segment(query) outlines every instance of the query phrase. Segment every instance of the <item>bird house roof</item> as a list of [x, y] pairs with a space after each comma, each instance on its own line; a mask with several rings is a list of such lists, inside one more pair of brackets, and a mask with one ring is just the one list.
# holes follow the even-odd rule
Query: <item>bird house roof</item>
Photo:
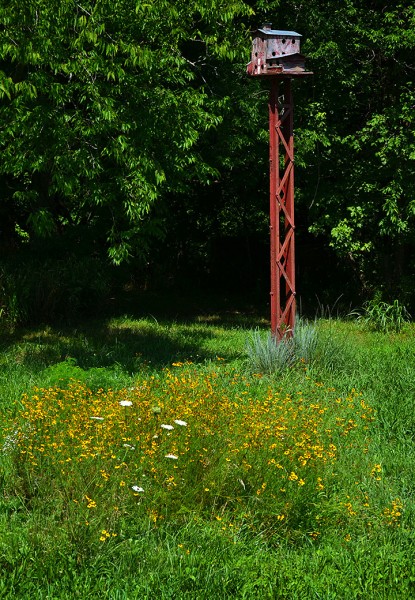
[[266, 29], [261, 28], [253, 32], [254, 33], [260, 32], [261, 33], [270, 36], [276, 36], [295, 37], [302, 37], [302, 35], [296, 32], [292, 31], [281, 30], [267, 29]]

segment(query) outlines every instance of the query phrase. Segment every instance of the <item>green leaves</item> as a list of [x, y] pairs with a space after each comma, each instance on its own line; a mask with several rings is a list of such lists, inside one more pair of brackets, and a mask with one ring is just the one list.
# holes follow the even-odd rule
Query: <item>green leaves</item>
[[[208, 98], [200, 64], [218, 58], [228, 61], [237, 56], [242, 46], [229, 24], [234, 17], [250, 14], [251, 10], [241, 1], [212, 0], [200, 6], [198, 2], [140, 2], [121, 0], [83, 3], [34, 0], [23, 5], [16, 0], [0, 8], [0, 118], [0, 176], [8, 177], [8, 207], [19, 201], [24, 210], [15, 212], [14, 219], [23, 226], [27, 221], [34, 235], [53, 228], [51, 222], [85, 223], [100, 230], [114, 247], [108, 254], [118, 262], [146, 245], [139, 237], [149, 235], [153, 228], [146, 226], [154, 206], [168, 191], [180, 191], [189, 181], [208, 178], [213, 171], [201, 156], [197, 146], [205, 132], [219, 125], [222, 118], [222, 98]], [[198, 55], [188, 60], [184, 46], [197, 41]]]
[[412, 3], [405, 1], [387, 7], [375, 0], [363, 3], [358, 0], [348, 0], [333, 7], [318, 0], [311, 0], [305, 10], [296, 10], [297, 30], [304, 34], [303, 52], [309, 57], [308, 64], [314, 75], [313, 99], [297, 97], [296, 119], [303, 119], [297, 139], [297, 163], [304, 167], [306, 184], [301, 192], [301, 199], [308, 203], [312, 232], [325, 234], [338, 255], [352, 264], [360, 281], [365, 281], [365, 285], [395, 287], [394, 295], [399, 293], [399, 279], [414, 272], [408, 259], [414, 248], [415, 136], [415, 98], [413, 90], [413, 55], [415, 48], [414, 23], [415, 11]]
[[333, 6], [321, 0], [310, 0], [305, 4], [276, 0], [268, 2], [241, 0], [106, 0], [77, 3], [72, 0], [10, 0], [0, 7], [0, 216], [14, 244], [22, 242], [16, 231], [27, 231], [32, 239], [46, 234], [60, 235], [70, 228], [84, 227], [95, 244], [105, 246], [112, 261], [118, 262], [135, 255], [156, 254], [162, 232], [170, 228], [171, 244], [177, 244], [177, 231], [187, 237], [192, 226], [195, 237], [188, 247], [207, 247], [207, 231], [219, 235], [267, 235], [267, 84], [246, 78], [244, 66], [250, 54], [249, 29], [272, 17], [275, 26], [302, 32], [302, 49], [315, 78], [295, 85], [295, 112], [297, 209], [301, 222], [308, 222], [312, 231], [323, 235], [340, 256], [354, 264], [359, 272], [383, 281], [382, 271], [388, 244], [414, 246], [415, 188], [415, 100], [412, 63], [415, 46], [415, 9], [408, 0], [386, 7], [377, 1], [346, 0]]

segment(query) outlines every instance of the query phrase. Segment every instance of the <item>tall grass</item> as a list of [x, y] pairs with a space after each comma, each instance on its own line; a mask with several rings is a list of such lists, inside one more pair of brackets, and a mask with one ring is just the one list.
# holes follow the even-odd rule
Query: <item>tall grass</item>
[[378, 297], [375, 298], [365, 303], [361, 311], [353, 311], [349, 316], [355, 316], [360, 323], [373, 330], [385, 333], [392, 332], [399, 333], [410, 321], [411, 317], [407, 309], [397, 299], [390, 303], [383, 301]]
[[[296, 334], [291, 349], [295, 358], [285, 370], [246, 367], [246, 328], [215, 324], [142, 321], [124, 318], [74, 331], [27, 331], [3, 342], [0, 385], [3, 399], [0, 518], [0, 595], [5, 598], [209, 598], [411, 598], [414, 594], [414, 443], [413, 397], [415, 376], [413, 337], [408, 332], [399, 336], [365, 332], [352, 323], [320, 321]], [[266, 332], [253, 334], [263, 343]]]

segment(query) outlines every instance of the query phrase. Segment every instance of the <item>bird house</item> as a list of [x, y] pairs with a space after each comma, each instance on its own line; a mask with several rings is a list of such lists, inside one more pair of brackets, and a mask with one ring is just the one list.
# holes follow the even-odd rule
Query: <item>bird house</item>
[[277, 30], [272, 29], [271, 24], [263, 24], [263, 27], [253, 32], [252, 49], [251, 60], [247, 67], [248, 74], [254, 76], [277, 75], [284, 75], [295, 76], [312, 74], [305, 69], [305, 58], [300, 52], [300, 41], [301, 35], [293, 31]]

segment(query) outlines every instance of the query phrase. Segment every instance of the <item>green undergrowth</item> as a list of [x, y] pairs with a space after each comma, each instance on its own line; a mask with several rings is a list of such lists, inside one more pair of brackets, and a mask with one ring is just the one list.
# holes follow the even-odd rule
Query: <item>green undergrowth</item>
[[[399, 334], [365, 331], [357, 324], [332, 320], [317, 321], [303, 339], [295, 360], [273, 374], [254, 369], [246, 348], [258, 323], [224, 323], [214, 315], [187, 322], [158, 322], [153, 318], [137, 320], [125, 317], [59, 331], [50, 328], [17, 332], [3, 338], [0, 371], [2, 438], [0, 518], [0, 598], [326, 598], [409, 598], [415, 594], [414, 476], [415, 444], [415, 346], [412, 325]], [[257, 335], [266, 337], [264, 326]]]

